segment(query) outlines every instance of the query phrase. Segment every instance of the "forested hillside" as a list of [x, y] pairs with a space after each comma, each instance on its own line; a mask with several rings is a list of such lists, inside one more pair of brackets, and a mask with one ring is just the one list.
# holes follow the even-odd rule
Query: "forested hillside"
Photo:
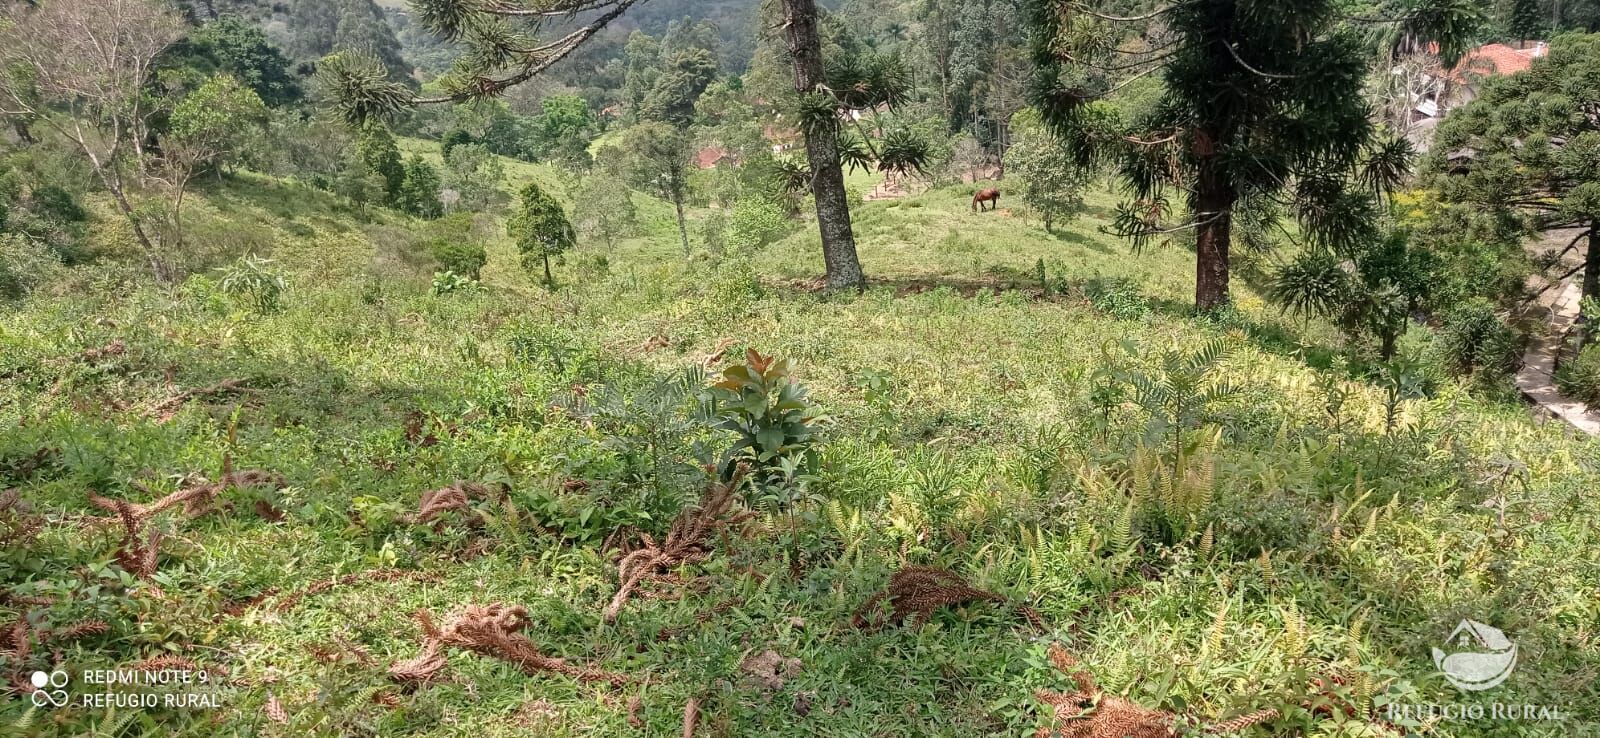
[[48, 0], [0, 5], [0, 692], [6, 736], [577, 736], [1600, 737], [1600, 441], [1585, 429], [1587, 406], [1600, 407], [1600, 122], [1600, 46], [1585, 5], [1441, 0], [1322, 2], [983, 0], [472, 2], [461, 0]]

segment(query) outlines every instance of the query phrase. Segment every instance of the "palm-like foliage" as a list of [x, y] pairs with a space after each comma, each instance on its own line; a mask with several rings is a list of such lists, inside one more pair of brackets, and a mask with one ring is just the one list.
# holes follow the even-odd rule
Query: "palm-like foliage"
[[[410, 0], [414, 17], [424, 28], [464, 48], [452, 71], [436, 80], [444, 94], [423, 98], [381, 75], [375, 76], [366, 58], [340, 53], [324, 60], [318, 73], [344, 116], [357, 121], [394, 113], [412, 105], [436, 103], [457, 103], [494, 97], [531, 79], [563, 59], [642, 0]], [[548, 40], [542, 40], [551, 22], [570, 21], [581, 14], [588, 16], [586, 24]]]
[[1336, 314], [1346, 303], [1352, 288], [1350, 276], [1342, 260], [1327, 252], [1307, 252], [1286, 265], [1274, 276], [1270, 286], [1271, 297], [1286, 310], [1304, 316], [1320, 315], [1325, 316]]
[[[1133, 202], [1154, 204], [1176, 190], [1187, 204], [1185, 221], [1170, 225], [1150, 217], [1148, 210], [1133, 205], [1120, 210], [1116, 230], [1140, 245], [1163, 233], [1192, 229], [1197, 233], [1197, 308], [1210, 309], [1227, 302], [1233, 216], [1241, 202], [1271, 197], [1296, 215], [1308, 237], [1333, 245], [1358, 241], [1368, 210], [1360, 205], [1361, 193], [1352, 193], [1360, 169], [1370, 191], [1386, 191], [1404, 168], [1404, 149], [1394, 145], [1372, 146], [1374, 132], [1362, 94], [1370, 55], [1353, 34], [1344, 4], [1335, 0], [1282, 3], [1229, 0], [1175, 0], [1136, 18], [1111, 18], [1088, 0], [1030, 0], [1027, 7], [1034, 30], [1034, 102], [1064, 141], [1075, 142], [1080, 157], [1113, 161]], [[1482, 9], [1464, 0], [1381, 0], [1369, 21], [1454, 49], [1466, 44], [1482, 19]], [[1090, 103], [1131, 78], [1161, 71], [1166, 89], [1155, 111], [1136, 120], [1121, 120]], [[1120, 45], [1131, 22], [1164, 29], [1154, 51], [1129, 52]]]
[[880, 171], [894, 173], [901, 176], [907, 176], [925, 171], [930, 155], [927, 141], [907, 129], [892, 129], [884, 135], [880, 144], [878, 167]]
[[1145, 435], [1151, 441], [1168, 440], [1177, 460], [1181, 455], [1182, 435], [1185, 430], [1196, 426], [1210, 414], [1215, 406], [1237, 395], [1241, 388], [1218, 374], [1216, 370], [1233, 350], [1228, 343], [1220, 339], [1209, 342], [1192, 353], [1167, 351], [1153, 371], [1132, 370], [1126, 374], [1126, 381], [1133, 388], [1132, 400], [1150, 416]]

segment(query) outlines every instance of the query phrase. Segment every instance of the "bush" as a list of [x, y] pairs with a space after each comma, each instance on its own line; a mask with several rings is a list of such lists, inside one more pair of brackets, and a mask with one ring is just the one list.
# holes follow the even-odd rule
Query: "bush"
[[472, 280], [481, 279], [481, 271], [488, 261], [487, 250], [479, 243], [450, 239], [434, 239], [427, 244], [428, 251], [439, 264], [443, 271], [463, 276]]
[[1504, 323], [1488, 300], [1480, 298], [1468, 302], [1452, 310], [1446, 315], [1437, 339], [1449, 365], [1462, 374], [1472, 374], [1480, 370], [1495, 374], [1503, 374], [1514, 368], [1516, 361], [1516, 338], [1511, 328]]
[[281, 306], [281, 297], [288, 287], [283, 275], [275, 269], [273, 260], [247, 255], [222, 270], [220, 285], [223, 292], [238, 297], [244, 298], [256, 312], [264, 314], [278, 311]]
[[791, 224], [780, 204], [770, 200], [758, 198], [747, 198], [738, 203], [733, 209], [728, 221], [725, 244], [733, 250], [748, 250], [767, 245], [779, 239], [790, 230]]
[[1586, 348], [1575, 358], [1563, 364], [1557, 374], [1557, 381], [1562, 390], [1572, 398], [1591, 405], [1600, 404], [1600, 344], [1592, 344]]
[[432, 291], [434, 295], [442, 295], [471, 290], [478, 285], [477, 280], [463, 275], [452, 270], [435, 273], [432, 284]]
[[1150, 314], [1150, 304], [1148, 298], [1143, 295], [1132, 280], [1125, 278], [1094, 278], [1085, 285], [1084, 292], [1086, 297], [1095, 308], [1118, 320], [1139, 320]]
[[17, 300], [25, 297], [39, 286], [50, 279], [61, 267], [61, 259], [52, 251], [19, 234], [0, 234], [0, 300]]

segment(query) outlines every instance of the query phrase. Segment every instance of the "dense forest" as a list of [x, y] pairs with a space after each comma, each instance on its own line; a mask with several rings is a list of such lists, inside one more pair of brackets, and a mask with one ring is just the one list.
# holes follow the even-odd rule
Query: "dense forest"
[[16, 0], [0, 3], [0, 701], [0, 727], [19, 736], [1032, 736], [1036, 738], [1600, 736], [1600, 55], [1600, 2], [1577, 0]]

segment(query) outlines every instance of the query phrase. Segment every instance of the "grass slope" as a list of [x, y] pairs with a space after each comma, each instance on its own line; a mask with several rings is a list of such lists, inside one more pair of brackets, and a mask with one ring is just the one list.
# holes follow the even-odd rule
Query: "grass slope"
[[[108, 271], [0, 316], [0, 479], [45, 517], [37, 538], [0, 555], [14, 594], [55, 597], [48, 607], [0, 600], [0, 622], [25, 615], [44, 628], [103, 618], [111, 630], [61, 645], [61, 661], [76, 672], [169, 652], [225, 669], [230, 690], [218, 711], [147, 710], [123, 735], [677, 735], [687, 699], [703, 698], [702, 736], [1028, 736], [1042, 721], [1034, 690], [1068, 686], [1045, 662], [1046, 643], [1062, 641], [1110, 692], [1209, 721], [1269, 707], [1286, 713], [1253, 735], [1378, 735], [1385, 703], [1559, 704], [1565, 722], [1454, 721], [1431, 726], [1432, 735], [1599, 735], [1600, 577], [1595, 561], [1599, 445], [1529, 421], [1522, 407], [1479, 399], [1446, 380], [1428, 400], [1403, 402], [1389, 431], [1382, 387], [1314, 366], [1333, 351], [1325, 330], [1280, 321], [1242, 284], [1239, 316], [1211, 322], [1185, 317], [1192, 258], [1178, 245], [1137, 254], [1097, 231], [1107, 199], [1057, 237], [1006, 212], [973, 215], [960, 188], [860, 208], [857, 231], [872, 287], [858, 297], [814, 293], [821, 258], [809, 227], [755, 253], [683, 264], [664, 204], [636, 195], [654, 225], [607, 255], [585, 244], [560, 267], [561, 290], [534, 288], [503, 236], [494, 239], [484, 289], [435, 297], [426, 289], [427, 266], [405, 255], [405, 220], [358, 222], [324, 195], [248, 178], [206, 193], [203, 218], [232, 228], [272, 253], [291, 285], [280, 312], [256, 314], [204, 272], [168, 292]], [[689, 403], [658, 409], [655, 381], [706, 361], [719, 347], [790, 357], [827, 418], [821, 466], [793, 514], [761, 503], [756, 522], [655, 597], [635, 598], [613, 625], [598, 616], [617, 588], [615, 562], [599, 548], [620, 527], [655, 532], [709, 483], [695, 466], [727, 439], [688, 421]], [[1137, 491], [1147, 416], [1107, 391], [1106, 367], [1151, 370], [1163, 353], [1220, 339], [1235, 348], [1222, 370], [1244, 393], [1214, 413], [1222, 441], [1204, 458], [1216, 483], [1181, 500]], [[386, 679], [386, 665], [419, 653], [418, 609], [443, 620], [468, 603], [524, 604], [542, 652], [643, 679], [623, 690], [523, 673], [508, 663], [458, 651], [444, 681], [411, 692]], [[225, 509], [191, 520], [169, 515], [156, 577], [137, 583], [110, 564], [121, 534], [90, 503], [90, 494], [146, 501], [199, 473], [215, 479], [226, 462], [283, 475], [283, 490], [228, 490]], [[982, 603], [942, 610], [923, 628], [851, 629], [850, 614], [905, 563], [938, 565], [1038, 609], [1051, 630], [1034, 632], [1010, 605]], [[1436, 674], [1428, 654], [1464, 616], [1499, 625], [1519, 643], [1522, 661], [1506, 686], [1484, 695], [1459, 694]], [[408, 524], [422, 493], [462, 479], [504, 485], [506, 500], [480, 504], [484, 526]], [[117, 716], [99, 708], [31, 712], [17, 699], [0, 706], [0, 725], [28, 720], [27, 734], [78, 735]], [[782, 683], [760, 684], [740, 664], [769, 649], [800, 664]], [[232, 377], [250, 393], [201, 397], [163, 418], [167, 398]], [[381, 568], [408, 572], [398, 579], [365, 578], [296, 598], [314, 584]], [[531, 177], [560, 190], [550, 169], [509, 163], [510, 190]], [[1109, 299], [1094, 280], [1129, 279], [1134, 291]], [[274, 521], [252, 511], [258, 500], [284, 513]], [[1051, 289], [1041, 290], [1034, 267], [1043, 259]], [[1426, 353], [1420, 330], [1406, 350]]]

